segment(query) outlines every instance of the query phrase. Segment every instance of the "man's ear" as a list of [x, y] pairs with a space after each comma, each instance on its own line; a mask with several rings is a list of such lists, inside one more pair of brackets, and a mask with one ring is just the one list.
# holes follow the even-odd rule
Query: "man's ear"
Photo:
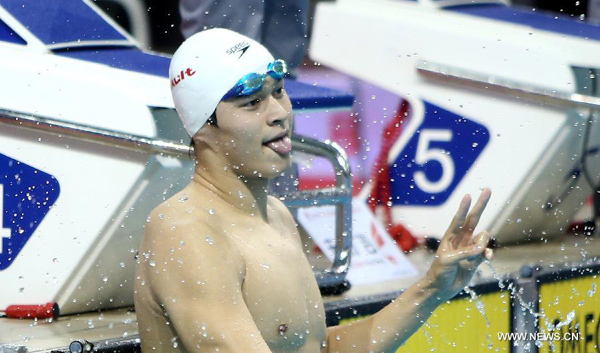
[[217, 126], [206, 123], [203, 127], [196, 132], [192, 138], [193, 143], [196, 150], [200, 149], [207, 148], [215, 150], [219, 143], [218, 138], [219, 129]]

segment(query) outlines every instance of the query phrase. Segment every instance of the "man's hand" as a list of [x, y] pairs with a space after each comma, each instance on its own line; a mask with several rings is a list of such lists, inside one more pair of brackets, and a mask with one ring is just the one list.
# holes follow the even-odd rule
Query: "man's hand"
[[484, 259], [492, 260], [492, 250], [487, 247], [490, 237], [489, 232], [482, 232], [474, 237], [473, 232], [476, 227], [491, 195], [491, 190], [486, 188], [482, 192], [477, 202], [469, 214], [471, 199], [469, 195], [465, 195], [462, 200], [460, 206], [449, 227], [442, 239], [432, 264], [425, 277], [435, 291], [435, 295], [442, 302], [451, 299], [467, 285], [478, 267]]

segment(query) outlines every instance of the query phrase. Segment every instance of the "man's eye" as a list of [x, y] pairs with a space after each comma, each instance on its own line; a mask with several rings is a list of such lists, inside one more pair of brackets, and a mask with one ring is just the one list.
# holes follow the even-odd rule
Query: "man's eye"
[[282, 96], [284, 92], [284, 88], [282, 87], [279, 88], [274, 91], [274, 96], [278, 97]]
[[257, 106], [260, 102], [261, 100], [260, 99], [256, 99], [251, 101], [250, 101], [244, 104], [245, 107], [252, 107]]

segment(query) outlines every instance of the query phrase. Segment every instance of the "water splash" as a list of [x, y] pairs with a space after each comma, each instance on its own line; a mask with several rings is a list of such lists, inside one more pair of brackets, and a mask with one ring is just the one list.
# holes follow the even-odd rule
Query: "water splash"
[[486, 322], [486, 326], [489, 328], [491, 325], [490, 321], [485, 311], [485, 307], [483, 303], [480, 299], [480, 298], [475, 291], [470, 288], [470, 287], [466, 286], [463, 290], [468, 294], [469, 294], [471, 298], [476, 304], [476, 306], [477, 310], [481, 313], [484, 318]]
[[[534, 307], [535, 303], [530, 303], [523, 299], [522, 294], [522, 289], [517, 291], [517, 286], [512, 282], [507, 285], [504, 283], [505, 279], [501, 278], [497, 273], [494, 267], [488, 262], [486, 262], [491, 271], [492, 277], [497, 280], [500, 288], [502, 289], [506, 288], [510, 291], [510, 296], [518, 301], [522, 309], [523, 310], [528, 312], [534, 319], [534, 326], [539, 328], [544, 337], [547, 333], [551, 333], [556, 329], [568, 324], [575, 318], [575, 312], [573, 311], [567, 314], [567, 317], [564, 321], [560, 322], [555, 326], [547, 315], [543, 311], [541, 312], [536, 311]], [[539, 348], [543, 345], [543, 341], [537, 340], [533, 343]], [[525, 351], [530, 351], [531, 345], [529, 342], [525, 344]], [[545, 329], [542, 329], [541, 325], [538, 324], [542, 319], [545, 325]], [[555, 350], [554, 342], [550, 341], [550, 346]]]
[[504, 283], [505, 279], [504, 279], [497, 274], [496, 269], [492, 266], [490, 262], [486, 262], [489, 268], [493, 278], [497, 280], [500, 289], [508, 288], [511, 298], [516, 298], [519, 302], [520, 305], [524, 308], [532, 315], [537, 319], [539, 317], [545, 317], [545, 315], [540, 313], [535, 310], [532, 304], [525, 301], [515, 285], [512, 282], [507, 285]]
[[[485, 320], [487, 328], [491, 328], [491, 323], [489, 319], [485, 310], [485, 307], [483, 303], [480, 298], [475, 291], [470, 288], [471, 287], [466, 286], [463, 290], [471, 297], [471, 300], [475, 302], [477, 310], [479, 311]], [[486, 337], [488, 349], [492, 350], [494, 348], [494, 344], [492, 341], [492, 335], [488, 333]]]

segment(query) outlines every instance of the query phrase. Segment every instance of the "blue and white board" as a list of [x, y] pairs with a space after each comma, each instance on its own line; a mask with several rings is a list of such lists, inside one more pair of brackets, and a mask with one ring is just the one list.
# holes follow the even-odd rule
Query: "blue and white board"
[[485, 126], [471, 119], [457, 114], [428, 102], [424, 102], [424, 116], [418, 128], [404, 146], [395, 145], [389, 158], [392, 205], [429, 206], [437, 206], [445, 203], [473, 165], [490, 140], [489, 131]]
[[[0, 271], [4, 270], [10, 266], [48, 213], [60, 194], [59, 182], [51, 175], [10, 157], [0, 153]], [[61, 239], [56, 239], [59, 243]]]

